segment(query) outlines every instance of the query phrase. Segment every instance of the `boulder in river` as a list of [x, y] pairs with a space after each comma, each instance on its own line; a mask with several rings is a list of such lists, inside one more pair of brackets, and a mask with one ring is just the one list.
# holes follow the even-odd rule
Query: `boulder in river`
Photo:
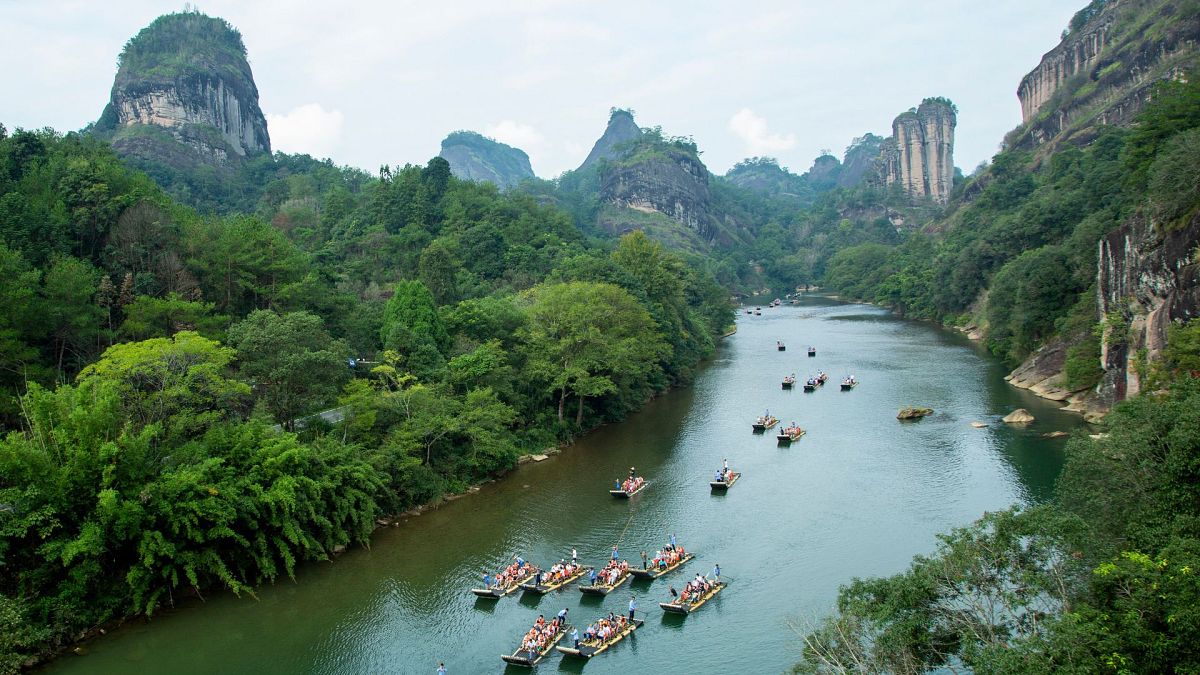
[[900, 410], [897, 416], [897, 419], [902, 420], [913, 420], [922, 418], [933, 413], [933, 409], [922, 407], [907, 407]]
[[1023, 408], [1019, 408], [1003, 418], [1003, 422], [1011, 424], [1023, 424], [1032, 422], [1035, 419], [1033, 415]]
[[985, 428], [990, 426], [984, 422], [974, 421], [970, 423], [972, 427], [977, 428]]
[[1060, 438], [1069, 436], [1069, 433], [1065, 431], [1054, 431], [1052, 432], [1044, 433], [1042, 438], [1053, 439]]

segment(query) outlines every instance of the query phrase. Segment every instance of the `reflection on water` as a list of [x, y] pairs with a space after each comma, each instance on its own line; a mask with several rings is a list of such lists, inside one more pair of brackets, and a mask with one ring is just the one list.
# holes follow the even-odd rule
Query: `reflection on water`
[[[634, 594], [648, 623], [627, 640], [588, 663], [588, 672], [713, 672], [727, 667], [728, 650], [735, 646], [740, 670], [778, 673], [798, 658], [799, 647], [786, 622], [827, 613], [840, 585], [854, 577], [893, 573], [936, 544], [934, 534], [1015, 502], [1046, 499], [1061, 466], [1063, 440], [1043, 440], [1043, 432], [1078, 427], [1080, 419], [1003, 382], [1004, 368], [963, 338], [868, 307], [809, 297], [802, 305], [763, 310], [763, 316], [739, 315], [739, 327], [691, 387], [657, 399], [625, 423], [603, 427], [553, 460], [526, 466], [480, 492], [376, 534], [370, 549], [352, 550], [336, 562], [304, 566], [296, 580], [261, 589], [257, 599], [214, 597], [148, 623], [139, 621], [89, 645], [89, 656], [63, 658], [47, 669], [57, 673], [210, 672], [431, 673], [443, 659], [452, 673], [501, 672], [501, 660], [539, 613], [551, 616], [565, 606], [576, 624], [625, 607]], [[547, 564], [567, 556], [574, 546], [586, 563], [602, 563], [615, 542], [630, 561], [663, 545], [672, 532], [698, 559], [664, 580], [623, 586], [606, 598], [583, 599], [574, 586], [546, 595], [478, 601], [469, 592], [485, 569], [494, 570], [517, 554]], [[731, 586], [691, 617], [663, 616], [656, 604], [690, 575], [707, 572], [719, 562]], [[752, 435], [749, 423], [766, 409], [809, 432], [788, 448], [777, 447], [773, 434]], [[652, 484], [632, 500], [613, 500], [606, 489], [633, 464]], [[707, 482], [724, 457], [745, 475], [726, 495], [711, 495]], [[782, 375], [813, 376], [819, 368], [830, 374], [832, 383], [811, 394], [780, 389]], [[895, 411], [908, 404], [935, 408], [933, 416], [901, 425]], [[1008, 427], [998, 419], [1019, 406], [1038, 417], [1028, 428]], [[538, 667], [579, 673], [583, 663], [553, 654]], [[851, 392], [840, 392], [836, 381], [851, 372], [863, 383]], [[809, 359], [802, 347], [816, 345], [819, 356]], [[777, 352], [775, 340], [787, 343], [790, 351]]]

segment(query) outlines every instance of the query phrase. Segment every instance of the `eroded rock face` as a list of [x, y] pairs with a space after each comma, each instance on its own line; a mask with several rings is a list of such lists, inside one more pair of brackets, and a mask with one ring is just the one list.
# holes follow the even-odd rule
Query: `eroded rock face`
[[1129, 125], [1149, 100], [1155, 84], [1164, 79], [1183, 79], [1200, 51], [1200, 17], [1193, 11], [1185, 11], [1176, 0], [1111, 0], [1085, 23], [1066, 35], [1059, 45], [1044, 55], [1039, 64], [1022, 79], [1017, 90], [1026, 127], [1012, 140], [1016, 146], [1033, 147], [1063, 139], [1084, 143], [1094, 136], [1094, 130], [1101, 125]]
[[1182, 323], [1200, 316], [1200, 263], [1197, 259], [1197, 247], [1200, 242], [1200, 216], [1194, 216], [1185, 227], [1165, 232], [1143, 216], [1137, 216], [1100, 240], [1097, 277], [1098, 306], [1102, 315], [1121, 322], [1110, 322], [1102, 343], [1102, 364], [1105, 372], [1097, 393], [1105, 404], [1110, 405], [1140, 392], [1142, 388], [1138, 365], [1158, 359], [1166, 345], [1168, 327], [1174, 322]]
[[917, 109], [899, 115], [894, 119], [892, 137], [882, 142], [880, 152], [881, 178], [887, 186], [898, 184], [904, 193], [914, 199], [929, 198], [938, 203], [946, 203], [953, 188], [954, 173], [953, 154], [956, 114], [952, 103], [944, 99], [926, 99]]
[[645, 212], [659, 212], [695, 231], [705, 240], [713, 240], [715, 233], [712, 227], [711, 202], [708, 170], [697, 158], [683, 151], [666, 151], [633, 163], [606, 167], [601, 177], [601, 197], [605, 203]]
[[[219, 78], [205, 78], [199, 77], [132, 95], [122, 92], [114, 92], [112, 101], [120, 126], [153, 125], [177, 132], [187, 125], [207, 126], [216, 130], [236, 155], [242, 157], [252, 154], [271, 151], [266, 121], [258, 106], [257, 98], [245, 105]], [[228, 150], [216, 144], [190, 141], [197, 151], [218, 161], [228, 160]]]
[[1003, 422], [1011, 424], [1024, 424], [1032, 422], [1035, 420], [1034, 416], [1026, 410], [1020, 407], [1002, 419]]
[[95, 126], [95, 132], [108, 137], [119, 154], [158, 166], [189, 169], [202, 164], [224, 167], [245, 157], [271, 151], [269, 133], [240, 33], [226, 21], [191, 11], [161, 16], [131, 39], [121, 54], [119, 66], [104, 113]]

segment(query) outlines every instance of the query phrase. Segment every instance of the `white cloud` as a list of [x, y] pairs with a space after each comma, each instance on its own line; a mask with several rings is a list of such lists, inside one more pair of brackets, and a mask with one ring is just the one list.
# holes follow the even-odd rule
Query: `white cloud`
[[729, 130], [744, 142], [747, 152], [752, 155], [760, 155], [780, 152], [792, 148], [796, 143], [796, 137], [794, 133], [782, 134], [769, 132], [766, 119], [757, 115], [749, 108], [742, 108], [729, 119], [728, 126]]
[[487, 125], [484, 130], [484, 134], [498, 141], [524, 150], [528, 153], [531, 148], [536, 148], [545, 142], [544, 136], [533, 127], [510, 120], [504, 120], [498, 123]]
[[339, 110], [326, 111], [319, 103], [308, 103], [295, 108], [285, 114], [267, 114], [267, 121], [273, 149], [291, 153], [307, 153], [319, 158], [330, 157], [340, 146], [345, 115]]

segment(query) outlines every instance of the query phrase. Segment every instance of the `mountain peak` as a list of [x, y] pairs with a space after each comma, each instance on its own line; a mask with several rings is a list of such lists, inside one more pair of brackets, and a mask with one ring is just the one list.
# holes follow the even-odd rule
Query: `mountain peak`
[[160, 16], [127, 42], [121, 54], [109, 102], [95, 128], [97, 132], [113, 134], [113, 145], [120, 153], [155, 160], [170, 158], [172, 163], [221, 165], [244, 156], [271, 151], [266, 121], [259, 106], [258, 94], [240, 33], [225, 20], [190, 11]]
[[597, 140], [588, 156], [577, 170], [582, 171], [594, 165], [602, 159], [615, 159], [618, 155], [618, 147], [640, 138], [643, 133], [635, 122], [632, 110], [617, 108], [610, 109], [610, 117], [603, 135]]

